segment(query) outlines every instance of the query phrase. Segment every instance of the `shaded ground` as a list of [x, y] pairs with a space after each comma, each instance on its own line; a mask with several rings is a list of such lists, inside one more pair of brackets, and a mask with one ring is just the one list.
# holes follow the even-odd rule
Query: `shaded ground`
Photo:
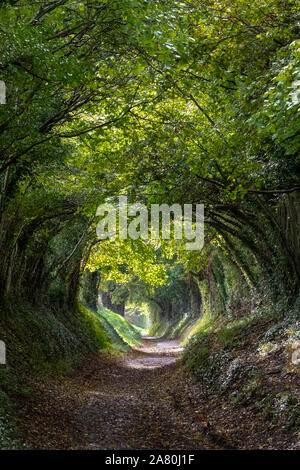
[[88, 363], [72, 377], [63, 381], [38, 385], [38, 394], [28, 407], [24, 425], [27, 440], [33, 448], [48, 449], [185, 449], [223, 448], [226, 443], [216, 443], [205, 435], [203, 424], [196, 419], [194, 414], [183, 413], [172, 398], [172, 390], [168, 396], [161, 395], [161, 390], [165, 385], [169, 376], [173, 375], [177, 359], [181, 349], [176, 341], [165, 341], [150, 338], [143, 341], [143, 346], [124, 358], [109, 358], [101, 357]]
[[[248, 349], [234, 352], [241, 357], [244, 353], [251, 364], [256, 361], [261, 368], [261, 384], [254, 399], [240, 405], [233, 405], [229, 396], [232, 391], [219, 396], [207, 392], [199, 381], [185, 371], [178, 358], [182, 349], [177, 342], [154, 338], [144, 339], [142, 346], [125, 357], [111, 358], [105, 356], [91, 357], [72, 377], [52, 382], [33, 384], [37, 391], [36, 396], [24, 405], [25, 412], [23, 431], [30, 446], [36, 449], [136, 449], [162, 450], [225, 449], [300, 449], [295, 425], [287, 426], [282, 422], [270, 418], [262, 406], [265, 399], [273, 393], [287, 389], [299, 390], [295, 376], [285, 372], [285, 355], [278, 350], [272, 359], [257, 359], [250, 340]], [[241, 390], [244, 383], [235, 383], [235, 390]]]

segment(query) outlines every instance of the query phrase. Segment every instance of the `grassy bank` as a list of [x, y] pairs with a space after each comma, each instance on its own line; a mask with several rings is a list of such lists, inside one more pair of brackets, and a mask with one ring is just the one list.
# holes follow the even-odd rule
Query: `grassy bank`
[[0, 311], [0, 339], [6, 342], [7, 354], [7, 365], [0, 365], [0, 449], [23, 448], [22, 442], [16, 438], [19, 418], [19, 403], [33, 396], [35, 387], [31, 385], [36, 380], [45, 380], [49, 377], [58, 377], [69, 374], [78, 366], [86, 356], [95, 354], [101, 351], [108, 354], [128, 350], [139, 343], [140, 339], [139, 329], [128, 324], [122, 317], [107, 310], [101, 312], [97, 315], [80, 305], [75, 310], [53, 310], [45, 308], [35, 308], [28, 304], [17, 303], [7, 303]]
[[205, 318], [196, 325], [196, 333], [188, 342], [182, 359], [186, 369], [194, 375], [199, 384], [199, 391], [206, 402], [217, 403], [225, 410], [232, 410], [232, 413], [248, 414], [250, 418], [262, 423], [260, 428], [273, 430], [275, 439], [280, 440], [280, 435], [289, 436], [294, 442], [300, 432], [300, 405], [298, 389], [300, 370], [300, 364], [294, 359], [299, 357], [300, 343], [299, 305], [297, 302], [291, 309], [284, 305], [262, 310], [258, 310], [233, 321], [227, 320], [221, 317], [209, 320]]
[[142, 328], [136, 326], [127, 322], [122, 316], [109, 310], [105, 308], [101, 308], [103, 309], [98, 310], [97, 315], [101, 320], [104, 326], [107, 333], [112, 339], [113, 343], [122, 350], [125, 351], [130, 350], [130, 348], [138, 345], [141, 341], [141, 336]]

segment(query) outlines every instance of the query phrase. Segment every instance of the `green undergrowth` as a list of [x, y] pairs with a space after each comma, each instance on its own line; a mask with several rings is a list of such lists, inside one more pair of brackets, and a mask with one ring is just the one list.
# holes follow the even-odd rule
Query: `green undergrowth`
[[182, 357], [182, 361], [186, 369], [192, 373], [199, 382], [200, 389], [207, 399], [211, 397], [224, 397], [235, 406], [252, 406], [274, 423], [282, 423], [283, 427], [294, 427], [296, 431], [300, 429], [300, 403], [295, 389], [283, 378], [278, 376], [277, 387], [274, 391], [268, 380], [269, 368], [277, 373], [281, 371], [284, 377], [300, 376], [300, 367], [292, 361], [291, 356], [295, 343], [299, 348], [300, 336], [299, 298], [292, 307], [288, 304], [283, 302], [256, 310], [238, 319], [232, 320], [221, 317], [200, 319], [190, 332], [190, 336]]
[[179, 319], [167, 320], [163, 318], [153, 323], [149, 332], [149, 336], [162, 336], [168, 339], [180, 339], [184, 345], [190, 337], [194, 334], [197, 325], [201, 319], [195, 319], [195, 317], [185, 316]]
[[[237, 319], [231, 319], [230, 316], [221, 315], [214, 317], [208, 314], [203, 315], [192, 327], [189, 331], [184, 340], [186, 347], [183, 359], [187, 366], [193, 371], [202, 366], [202, 362], [206, 356], [213, 352], [222, 350], [229, 351], [245, 347], [249, 342], [251, 334], [255, 329], [260, 332], [261, 337], [269, 340], [272, 335], [279, 337], [285, 334], [286, 331], [294, 326], [296, 329], [299, 321], [299, 306], [300, 300], [298, 299], [292, 307], [285, 301], [274, 304], [270, 302], [252, 312], [250, 312]], [[252, 342], [259, 342], [259, 337], [251, 337]]]
[[169, 323], [166, 328], [164, 332], [164, 336], [169, 339], [177, 339], [179, 338], [183, 344], [185, 343], [186, 339], [189, 334], [190, 330], [192, 330], [197, 322], [197, 321], [194, 317], [184, 316], [186, 317], [182, 317], [179, 321], [177, 320]]
[[214, 325], [214, 319], [211, 318], [208, 314], [204, 314], [203, 316], [193, 321], [188, 327], [185, 331], [183, 336], [182, 343], [184, 345], [186, 345], [191, 338], [195, 335], [199, 334], [203, 334], [207, 333], [213, 329]]
[[263, 323], [268, 320], [272, 320], [272, 316], [264, 315], [259, 315], [249, 314], [237, 320], [232, 321], [224, 319], [224, 317], [220, 317], [212, 318], [208, 316], [204, 316], [198, 320], [184, 341], [186, 347], [183, 356], [183, 361], [189, 370], [196, 374], [203, 368], [207, 367], [207, 360], [214, 352], [222, 350], [226, 351], [230, 351], [235, 348], [245, 346], [248, 340], [247, 329], [251, 330], [251, 323]]
[[205, 315], [200, 318], [196, 318], [193, 316], [185, 316], [179, 319], [170, 320], [168, 321], [163, 318], [159, 321], [153, 323], [149, 332], [149, 336], [162, 336], [168, 339], [180, 339], [181, 344], [184, 345], [188, 344], [189, 339], [200, 331], [206, 331], [213, 326], [213, 320], [207, 315]]
[[164, 335], [168, 327], [168, 322], [163, 318], [160, 319], [152, 322], [151, 327], [149, 331], [149, 336], [154, 336], [159, 337]]
[[40, 376], [44, 374], [64, 375], [72, 371], [73, 367], [79, 364], [84, 355], [95, 353], [100, 350], [109, 351], [111, 344], [111, 340], [107, 334], [101, 322], [92, 312], [80, 305], [72, 311], [64, 310], [57, 311], [45, 308], [34, 308], [28, 305], [18, 304], [0, 311], [0, 317], [1, 339], [5, 341], [7, 349], [8, 366], [16, 370]]
[[112, 339], [115, 345], [116, 345], [122, 350], [126, 351], [133, 347], [138, 346], [141, 342], [141, 333], [143, 330], [137, 326], [131, 324], [124, 319], [124, 317], [105, 308], [103, 308], [98, 310], [97, 315], [102, 321], [104, 326], [107, 333]]

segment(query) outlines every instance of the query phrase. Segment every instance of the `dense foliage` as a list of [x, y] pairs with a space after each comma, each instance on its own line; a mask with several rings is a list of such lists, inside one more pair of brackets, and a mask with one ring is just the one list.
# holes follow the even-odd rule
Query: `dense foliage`
[[[299, 5], [295, 1], [271, 0], [185, 1], [100, 0], [90, 1], [53, 0], [48, 2], [3, 1], [0, 8], [1, 42], [0, 76], [7, 86], [7, 103], [1, 106], [0, 138], [1, 154], [0, 238], [1, 266], [0, 289], [2, 298], [25, 298], [35, 304], [75, 307], [81, 278], [86, 268], [100, 273], [94, 276], [94, 293], [85, 294], [94, 301], [99, 282], [115, 281], [122, 284], [123, 293], [153, 299], [151, 286], [156, 287], [154, 302], [171, 318], [175, 303], [179, 310], [226, 312], [236, 292], [266, 291], [273, 297], [295, 298], [299, 288], [299, 142], [299, 58], [300, 54]], [[99, 242], [95, 232], [97, 206], [104, 202], [117, 203], [119, 194], [126, 194], [130, 203], [205, 203], [206, 243], [203, 252], [186, 252], [180, 244], [162, 241], [118, 240]], [[179, 308], [177, 298], [182, 294], [189, 299]]]

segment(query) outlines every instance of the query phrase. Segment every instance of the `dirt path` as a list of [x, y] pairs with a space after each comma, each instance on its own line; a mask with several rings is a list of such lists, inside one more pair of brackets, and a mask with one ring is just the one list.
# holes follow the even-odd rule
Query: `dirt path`
[[[207, 439], [203, 431], [203, 426], [194, 416], [183, 413], [177, 405], [174, 391], [167, 387], [168, 377], [173, 374], [175, 363], [182, 349], [176, 341], [166, 341], [154, 338], [147, 338], [137, 350], [124, 358], [110, 359], [101, 357], [88, 363], [71, 378], [49, 384], [39, 384], [37, 395], [30, 405], [26, 415], [24, 427], [28, 441], [32, 447], [42, 449], [170, 449], [185, 449], [220, 448]], [[168, 392], [164, 396], [160, 393], [162, 388]]]

